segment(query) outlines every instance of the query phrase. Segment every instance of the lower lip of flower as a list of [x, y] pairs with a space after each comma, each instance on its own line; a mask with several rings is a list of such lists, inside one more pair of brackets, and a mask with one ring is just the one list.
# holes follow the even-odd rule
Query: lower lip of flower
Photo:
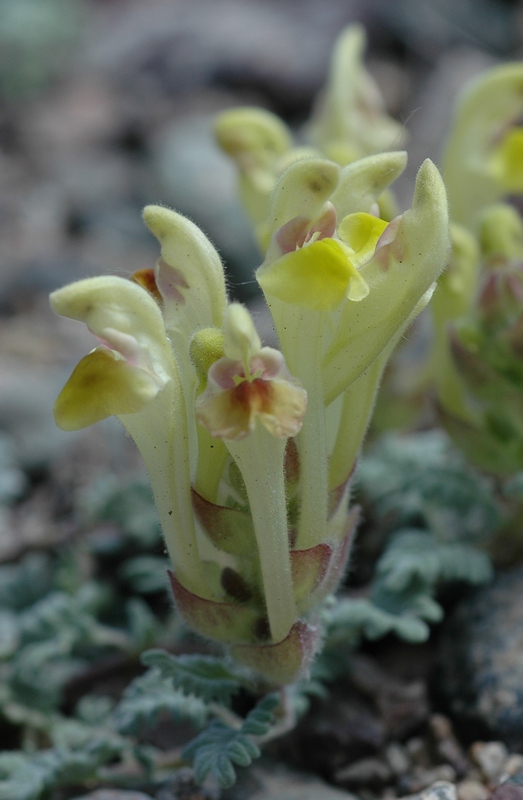
[[271, 402], [273, 393], [271, 383], [261, 378], [256, 378], [253, 380], [243, 380], [236, 385], [231, 391], [231, 402], [240, 410], [244, 413], [260, 413], [269, 412], [271, 408]]

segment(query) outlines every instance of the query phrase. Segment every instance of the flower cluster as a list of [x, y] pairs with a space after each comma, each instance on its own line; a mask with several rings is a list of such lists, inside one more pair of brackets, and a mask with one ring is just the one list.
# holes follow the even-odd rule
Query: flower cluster
[[449, 272], [441, 282], [434, 299], [434, 314], [441, 319], [437, 334], [435, 348], [439, 412], [443, 424], [471, 461], [490, 471], [503, 476], [523, 469], [523, 222], [514, 207], [501, 203], [486, 207], [479, 221], [479, 240], [463, 230], [455, 229]]
[[467, 87], [458, 104], [443, 158], [443, 172], [448, 192], [451, 220], [476, 232], [479, 215], [485, 207], [498, 201], [510, 194], [520, 194], [523, 190], [523, 128], [521, 122], [523, 111], [523, 63], [511, 63], [494, 68], [478, 78]]
[[521, 406], [523, 337], [523, 223], [519, 212], [506, 201], [523, 193], [523, 64], [515, 63], [496, 67], [472, 83], [465, 91], [458, 105], [444, 156], [444, 170], [449, 199], [452, 247], [449, 269], [441, 278], [431, 306], [435, 325], [432, 364], [441, 422], [470, 460], [487, 470], [502, 475], [507, 475], [523, 468], [523, 410]]
[[[239, 174], [239, 193], [244, 207], [253, 224], [261, 248], [265, 251], [270, 237], [268, 219], [271, 195], [277, 181], [290, 164], [306, 157], [324, 156], [343, 166], [369, 155], [398, 149], [404, 145], [407, 137], [405, 127], [389, 116], [377, 85], [363, 64], [363, 53], [366, 40], [364, 28], [354, 23], [341, 32], [334, 46], [328, 79], [304, 132], [305, 144], [296, 144], [290, 130], [280, 118], [266, 110], [253, 107], [234, 108], [221, 113], [216, 120], [215, 133], [217, 142], [224, 152], [235, 161]], [[381, 216], [390, 220], [396, 213], [395, 203], [391, 193], [383, 191], [375, 193]], [[358, 180], [356, 172], [352, 180]]]
[[234, 658], [257, 671], [270, 685], [290, 683], [305, 670], [321, 639], [316, 610], [324, 597], [336, 588], [348, 556], [357, 515], [348, 508], [350, 476], [366, 429], [384, 365], [411, 320], [426, 305], [448, 256], [447, 198], [437, 169], [427, 160], [419, 170], [412, 208], [389, 223], [378, 216], [377, 198], [405, 166], [405, 153], [372, 155], [343, 167], [322, 157], [295, 160], [275, 184], [266, 223], [270, 241], [257, 277], [272, 313], [280, 348], [263, 347], [247, 308], [228, 300], [222, 264], [214, 247], [192, 222], [165, 207], [146, 207], [143, 218], [162, 246], [156, 268], [142, 270], [129, 279], [108, 276], [81, 280], [51, 294], [54, 311], [86, 324], [100, 344], [78, 364], [56, 402], [57, 425], [72, 431], [115, 414], [138, 445], [149, 474], [173, 568], [171, 585], [179, 612], [193, 629], [227, 645]]

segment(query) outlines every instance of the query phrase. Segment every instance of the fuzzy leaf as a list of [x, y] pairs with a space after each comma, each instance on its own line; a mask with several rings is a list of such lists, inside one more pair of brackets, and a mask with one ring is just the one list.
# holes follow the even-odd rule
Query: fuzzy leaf
[[193, 762], [196, 781], [201, 784], [209, 774], [221, 788], [227, 788], [233, 785], [236, 779], [234, 764], [245, 767], [260, 755], [260, 748], [251, 737], [264, 735], [271, 725], [274, 710], [280, 704], [276, 695], [268, 695], [248, 714], [240, 730], [234, 730], [218, 720], [213, 720], [208, 727], [185, 747], [182, 756]]
[[60, 785], [77, 784], [94, 776], [98, 767], [112, 760], [120, 750], [105, 739], [95, 736], [83, 750], [56, 749], [40, 751], [31, 757], [21, 753], [0, 754], [0, 800], [38, 800], [50, 790]]
[[215, 701], [227, 706], [230, 705], [231, 696], [238, 692], [241, 687], [237, 676], [225, 667], [223, 659], [208, 656], [188, 655], [174, 656], [162, 650], [150, 650], [142, 655], [142, 662], [146, 665], [158, 669], [164, 679], [171, 679], [175, 688], [182, 691], [187, 695], [192, 695], [207, 703]]
[[103, 520], [116, 522], [122, 529], [127, 537], [146, 547], [157, 545], [161, 540], [161, 528], [151, 488], [145, 476], [137, 476], [133, 478], [124, 480], [118, 480], [113, 477], [105, 476], [87, 488], [82, 504], [86, 517], [91, 521]]
[[52, 583], [52, 572], [51, 559], [42, 553], [29, 553], [16, 565], [7, 564], [0, 566], [0, 606], [16, 611], [21, 610], [33, 604], [49, 591]]
[[506, 483], [503, 487], [503, 492], [506, 497], [510, 497], [523, 498], [523, 472], [518, 472], [509, 480]]
[[376, 570], [378, 579], [389, 591], [402, 592], [415, 582], [425, 583], [430, 588], [443, 581], [464, 581], [474, 584], [484, 583], [492, 577], [492, 569], [488, 555], [469, 545], [457, 543], [442, 543], [425, 531], [413, 529], [405, 529], [395, 534], [383, 555], [379, 559]]
[[19, 629], [17, 617], [15, 614], [9, 611], [0, 610], [0, 661], [8, 658], [16, 652], [19, 644]]
[[364, 636], [372, 641], [378, 639], [390, 633], [394, 633], [402, 639], [412, 642], [421, 642], [427, 640], [429, 633], [428, 626], [417, 616], [411, 612], [397, 614], [380, 607], [369, 599], [357, 599], [345, 598], [336, 603], [327, 613], [327, 647], [331, 647], [340, 642], [351, 644], [356, 647]]
[[[412, 619], [429, 622], [440, 622], [443, 617], [443, 609], [433, 598], [431, 592], [432, 587], [420, 581], [415, 581], [406, 589], [402, 592], [389, 590], [382, 583], [377, 582], [373, 588], [371, 598], [373, 604], [389, 614], [402, 619]], [[422, 622], [426, 630], [428, 635], [428, 627]]]
[[159, 633], [160, 625], [158, 620], [152, 612], [147, 604], [139, 597], [135, 597], [130, 599], [126, 605], [126, 609], [129, 621], [129, 631], [132, 638], [135, 649], [140, 651], [154, 644]]
[[276, 694], [271, 694], [262, 699], [248, 715], [243, 723], [242, 730], [245, 734], [260, 736], [265, 735], [273, 722], [275, 708], [279, 707], [280, 701]]
[[185, 695], [180, 691], [173, 689], [172, 679], [163, 677], [159, 669], [153, 668], [140, 677], [134, 680], [125, 690], [122, 699], [114, 711], [114, 718], [117, 729], [123, 733], [133, 733], [146, 726], [152, 725], [161, 712], [169, 712], [175, 720], [188, 719], [197, 727], [201, 727], [205, 721], [208, 713], [205, 704], [200, 698]]
[[55, 636], [48, 640], [33, 642], [22, 647], [16, 655], [12, 663], [11, 672], [11, 685], [16, 697], [20, 698], [24, 704], [43, 711], [58, 707], [61, 702], [63, 688], [68, 681], [88, 666], [86, 660], [71, 655], [72, 643], [69, 636], [65, 635], [61, 637]]
[[362, 461], [358, 470], [358, 477], [362, 490], [370, 499], [379, 518], [392, 515], [396, 524], [407, 525], [421, 518], [434, 534], [444, 541], [454, 540], [469, 542], [484, 538], [498, 526], [501, 520], [501, 512], [495, 500], [491, 483], [473, 470], [457, 452], [453, 450], [446, 436], [440, 430], [407, 436], [385, 436]]
[[119, 571], [119, 575], [130, 585], [132, 590], [141, 594], [149, 594], [168, 590], [168, 580], [167, 571], [170, 566], [170, 562], [168, 558], [151, 555], [142, 555], [125, 561]]

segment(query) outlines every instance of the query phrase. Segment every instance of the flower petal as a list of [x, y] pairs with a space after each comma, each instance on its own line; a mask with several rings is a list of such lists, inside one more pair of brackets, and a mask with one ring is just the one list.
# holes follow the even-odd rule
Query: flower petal
[[322, 94], [322, 103], [317, 106], [310, 124], [310, 133], [313, 143], [330, 158], [344, 154], [351, 159], [389, 149], [393, 145], [399, 146], [406, 138], [405, 126], [390, 117], [385, 111], [383, 98], [375, 81], [364, 65], [363, 58], [366, 41], [365, 30], [360, 24], [346, 26], [337, 39], [332, 55], [328, 81]]
[[279, 379], [270, 380], [256, 379], [252, 381], [244, 380], [235, 387], [225, 390], [221, 389], [219, 385], [210, 375], [206, 391], [198, 399], [196, 405], [197, 420], [215, 437], [238, 441], [250, 434], [255, 427], [257, 419], [275, 436], [284, 438], [296, 435], [300, 430], [306, 407], [306, 392], [300, 387], [288, 381]]
[[[251, 412], [250, 404], [245, 397], [245, 391], [236, 387], [226, 390], [216, 390], [213, 386], [213, 391], [209, 392], [210, 386], [209, 381], [207, 389], [196, 401], [196, 417], [199, 423], [209, 431], [213, 437], [236, 440], [243, 438], [251, 432], [256, 420]], [[246, 381], [241, 385], [248, 389], [251, 385]]]
[[[323, 158], [307, 158], [293, 162], [282, 175], [274, 188], [268, 222], [270, 236], [289, 221], [296, 217], [303, 216], [312, 220], [319, 219], [326, 209], [325, 205], [338, 184], [340, 172], [339, 166]], [[274, 260], [270, 248], [267, 255], [268, 260]]]
[[375, 359], [406, 324], [426, 304], [427, 294], [448, 260], [449, 244], [447, 201], [443, 182], [435, 166], [428, 159], [419, 170], [412, 207], [403, 214], [394, 240], [377, 250], [376, 255], [362, 267], [362, 276], [372, 288], [369, 295], [356, 310], [352, 304], [346, 304], [342, 309], [337, 333], [324, 354], [323, 367], [323, 382], [326, 403], [331, 402], [356, 379], [365, 372]]
[[307, 396], [305, 390], [284, 380], [272, 380], [271, 384], [270, 411], [263, 410], [259, 412], [260, 420], [272, 435], [283, 438], [295, 436], [300, 430], [302, 426], [302, 422], [306, 409]]
[[245, 307], [238, 303], [231, 303], [226, 310], [224, 320], [224, 351], [227, 357], [240, 361], [247, 368], [249, 361], [261, 348], [261, 342], [251, 317], [249, 313]]
[[336, 309], [347, 295], [349, 284], [352, 278], [357, 278], [357, 270], [348, 258], [346, 250], [340, 242], [332, 239], [322, 239], [282, 257], [273, 263], [262, 265], [256, 275], [264, 292], [293, 305], [319, 311]]
[[503, 189], [507, 192], [520, 193], [523, 191], [523, 127], [517, 127], [510, 130], [503, 139], [501, 143], [494, 151], [492, 155], [490, 164]]
[[359, 159], [343, 168], [341, 172], [339, 184], [330, 198], [340, 218], [352, 213], [363, 211], [369, 212], [385, 190], [405, 169], [407, 162], [407, 154], [402, 151], [376, 154]]
[[161, 206], [149, 206], [144, 209], [143, 216], [145, 223], [160, 242], [162, 257], [157, 264], [156, 279], [158, 288], [164, 300], [164, 316], [167, 328], [182, 331], [189, 336], [198, 328], [221, 324], [226, 302], [225, 278], [220, 258], [215, 248], [198, 227], [180, 214]]
[[56, 401], [54, 412], [56, 424], [64, 430], [78, 430], [95, 423], [112, 415], [122, 415], [135, 413], [142, 410], [158, 393], [160, 388], [148, 372], [130, 365], [123, 359], [118, 357], [113, 351], [102, 348], [93, 351], [80, 361]]
[[382, 234], [389, 224], [380, 218], [364, 212], [360, 212], [348, 215], [341, 220], [338, 227], [338, 233], [340, 237], [345, 243], [351, 247], [354, 252], [353, 262], [358, 266], [368, 261], [373, 255], [377, 244]]

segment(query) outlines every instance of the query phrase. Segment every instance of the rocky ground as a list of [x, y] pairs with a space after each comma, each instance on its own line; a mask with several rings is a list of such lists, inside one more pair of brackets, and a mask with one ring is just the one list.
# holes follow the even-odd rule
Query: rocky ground
[[[409, 168], [398, 189], [400, 202], [409, 202], [413, 175], [424, 157], [438, 158], [454, 98], [465, 81], [494, 62], [522, 57], [523, 18], [517, 3], [482, 1], [350, 0], [128, 0], [3, 1], [0, 10], [0, 420], [3, 466], [0, 477], [0, 563], [15, 563], [23, 554], [56, 546], [71, 537], [70, 506], [76, 491], [109, 467], [118, 474], [140, 465], [129, 443], [111, 423], [78, 435], [57, 431], [52, 420], [52, 403], [74, 363], [93, 346], [87, 332], [51, 315], [47, 292], [73, 279], [96, 274], [126, 274], [155, 263], [157, 247], [140, 220], [141, 207], [150, 202], [165, 203], [191, 216], [213, 239], [228, 264], [232, 293], [257, 307], [251, 275], [259, 257], [248, 224], [237, 205], [235, 171], [215, 147], [210, 129], [216, 112], [238, 104], [262, 105], [275, 111], [299, 130], [325, 77], [330, 49], [339, 30], [354, 19], [364, 22], [369, 34], [368, 67], [379, 83], [390, 110], [410, 131]], [[225, 800], [372, 800], [421, 795], [429, 800], [523, 800], [523, 624], [520, 601], [523, 573], [517, 567], [459, 605], [426, 646], [407, 646], [389, 638], [355, 655], [349, 677], [334, 686], [328, 699], [318, 700], [293, 733], [268, 747], [266, 755], [227, 792], [195, 788], [187, 771], [156, 800], [196, 800], [221, 796]], [[76, 800], [150, 800], [151, 795], [118, 789], [99, 789]], [[14, 6], [29, 16], [11, 13]]]

